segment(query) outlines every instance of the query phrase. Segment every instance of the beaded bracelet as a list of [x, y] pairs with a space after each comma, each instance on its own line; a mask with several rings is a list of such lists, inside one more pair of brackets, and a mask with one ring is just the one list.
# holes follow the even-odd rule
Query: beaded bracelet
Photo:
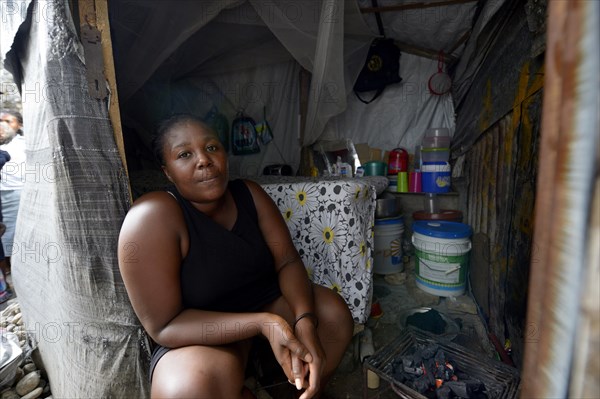
[[294, 330], [295, 332], [297, 323], [304, 318], [308, 317], [312, 318], [312, 319], [315, 329], [317, 328], [319, 324], [317, 316], [313, 313], [311, 312], [307, 312], [302, 314], [296, 318], [293, 324], [293, 332]]

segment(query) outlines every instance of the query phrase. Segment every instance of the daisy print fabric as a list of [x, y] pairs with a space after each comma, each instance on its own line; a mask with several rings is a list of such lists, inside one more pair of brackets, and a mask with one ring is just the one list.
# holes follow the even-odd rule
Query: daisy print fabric
[[352, 313], [355, 323], [365, 323], [369, 317], [372, 292], [373, 239], [375, 200], [377, 194], [376, 187], [367, 179], [340, 179], [336, 180], [318, 180], [291, 182], [282, 181], [265, 183], [259, 182], [277, 205], [290, 231], [294, 243], [302, 258], [311, 279], [316, 283], [337, 291], [344, 298]]

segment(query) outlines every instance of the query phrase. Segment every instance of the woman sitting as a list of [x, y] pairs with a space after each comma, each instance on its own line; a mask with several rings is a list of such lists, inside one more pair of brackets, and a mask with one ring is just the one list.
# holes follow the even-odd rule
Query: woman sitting
[[177, 115], [162, 123], [155, 139], [155, 151], [166, 177], [174, 184], [170, 191], [146, 193], [136, 201], [125, 218], [119, 238], [119, 265], [131, 303], [142, 325], [157, 345], [153, 352], [150, 372], [152, 397], [187, 398], [253, 398], [252, 393], [244, 387], [245, 372], [253, 337], [261, 336], [268, 340], [273, 353], [288, 379], [302, 394], [301, 399], [317, 398], [340, 361], [352, 336], [353, 321], [346, 302], [334, 291], [311, 283], [301, 259], [293, 244], [287, 227], [277, 207], [257, 183], [245, 180], [229, 181], [227, 154], [214, 131], [200, 120], [190, 115]]

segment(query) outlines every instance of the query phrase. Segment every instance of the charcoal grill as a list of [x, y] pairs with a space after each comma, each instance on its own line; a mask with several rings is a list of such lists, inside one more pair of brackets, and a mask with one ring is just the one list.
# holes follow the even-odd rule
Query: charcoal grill
[[402, 330], [398, 337], [365, 360], [363, 364], [363, 397], [367, 399], [369, 394], [367, 386], [367, 370], [372, 371], [382, 379], [392, 384], [392, 389], [400, 398], [411, 399], [427, 399], [426, 397], [394, 379], [392, 371], [392, 362], [398, 356], [409, 354], [416, 348], [422, 348], [432, 345], [437, 345], [452, 358], [454, 362], [462, 371], [484, 383], [489, 399], [510, 399], [518, 397], [520, 378], [518, 370], [493, 359], [487, 359], [461, 346], [414, 327], [410, 326]]

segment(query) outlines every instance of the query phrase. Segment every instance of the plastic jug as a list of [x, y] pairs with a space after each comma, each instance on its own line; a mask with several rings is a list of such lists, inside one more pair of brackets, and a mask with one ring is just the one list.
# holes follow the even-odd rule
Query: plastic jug
[[397, 148], [389, 152], [388, 163], [388, 175], [395, 175], [401, 172], [408, 172], [408, 153], [405, 149], [401, 148]]

